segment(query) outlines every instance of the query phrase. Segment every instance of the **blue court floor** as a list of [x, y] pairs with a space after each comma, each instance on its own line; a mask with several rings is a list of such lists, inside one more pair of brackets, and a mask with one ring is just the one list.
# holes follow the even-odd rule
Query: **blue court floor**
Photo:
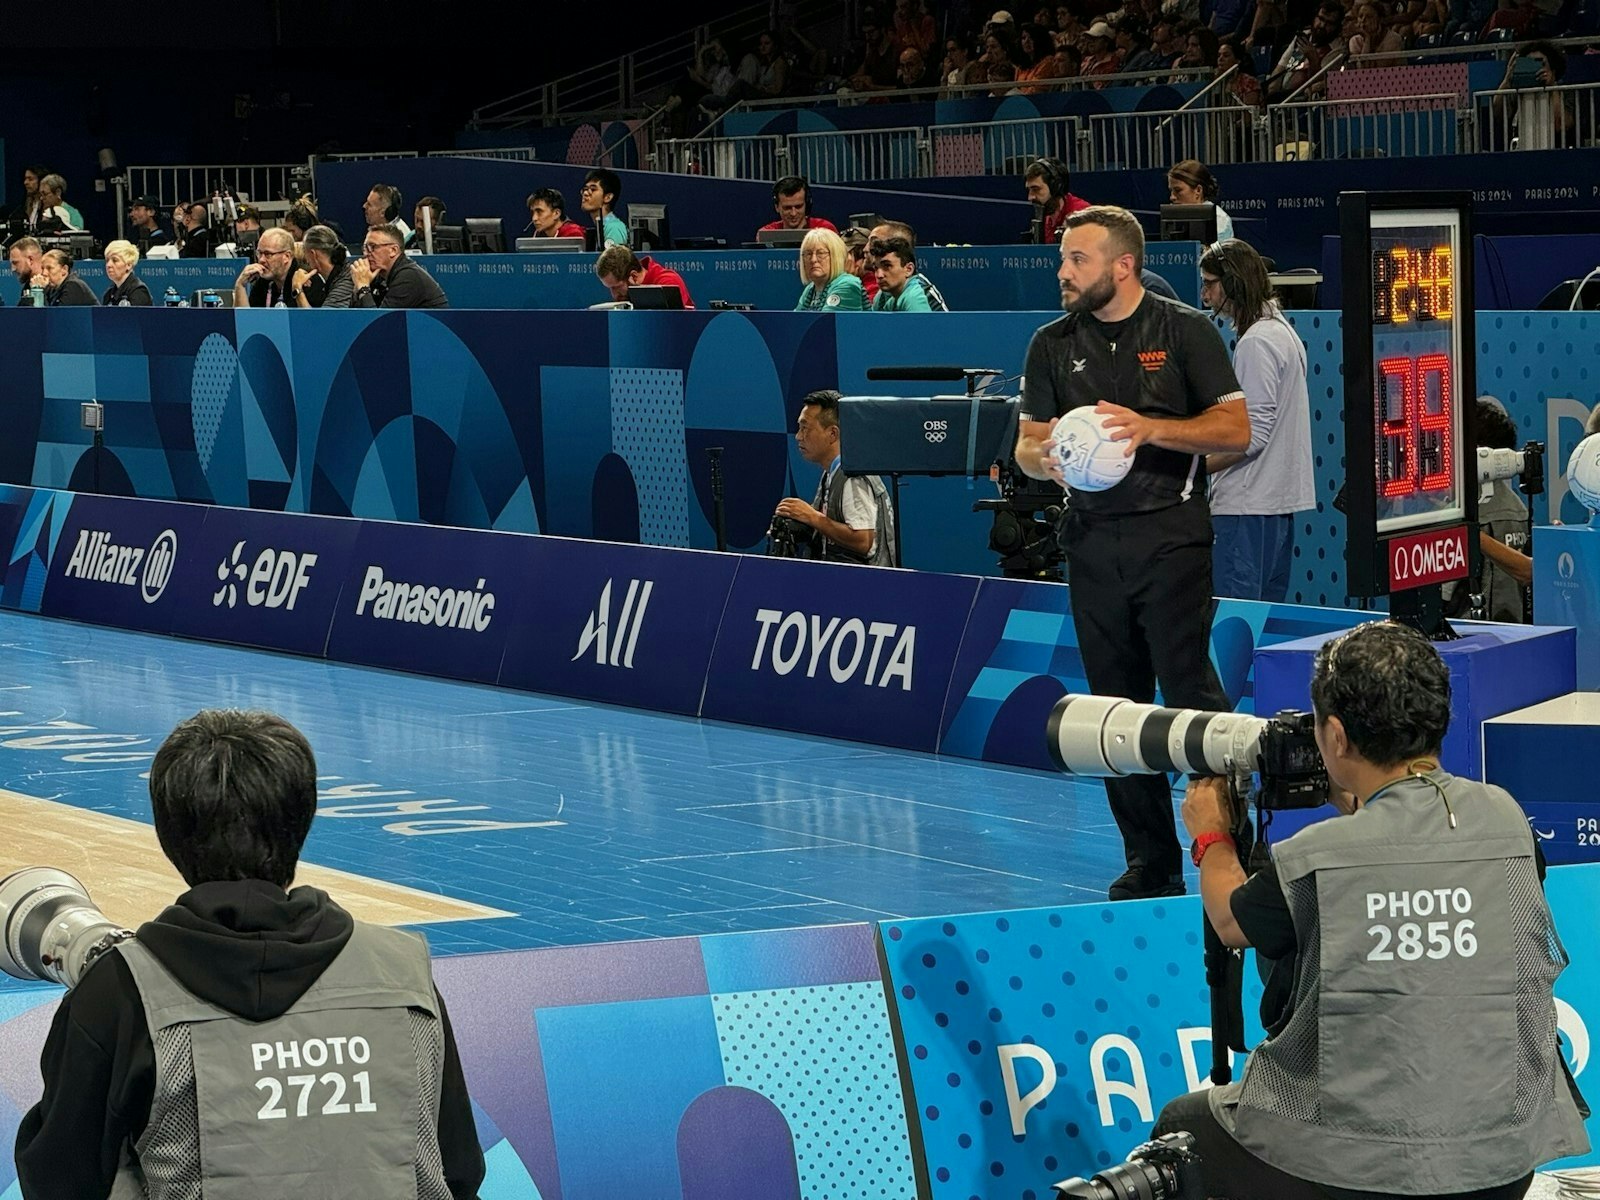
[[763, 929], [1095, 901], [1122, 867], [1121, 844], [1099, 783], [384, 672], [260, 652], [116, 631], [8, 612], [0, 614], [0, 788], [149, 822], [145, 772], [160, 741], [177, 722], [204, 706], [255, 707], [279, 712], [307, 733], [319, 760], [321, 804], [304, 856], [306, 861], [506, 910], [515, 916], [432, 925], [426, 931], [437, 954]]

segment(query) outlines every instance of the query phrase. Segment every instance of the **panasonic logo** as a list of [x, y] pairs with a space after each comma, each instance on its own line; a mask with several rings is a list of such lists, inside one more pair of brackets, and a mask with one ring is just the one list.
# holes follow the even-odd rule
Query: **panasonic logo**
[[492, 592], [485, 590], [486, 579], [477, 579], [476, 588], [451, 589], [386, 579], [380, 565], [369, 565], [366, 570], [355, 609], [357, 616], [369, 616], [374, 619], [483, 632], [490, 626], [496, 598]]
[[[896, 681], [905, 692], [912, 689], [916, 632], [915, 626], [833, 617], [826, 622], [814, 615], [760, 608], [755, 616], [760, 628], [751, 669], [761, 670], [765, 655], [775, 673], [788, 676], [804, 661], [806, 678], [816, 678], [819, 668], [824, 668], [835, 682], [842, 684], [858, 679], [865, 685], [886, 688]], [[892, 644], [885, 659], [884, 649]]]
[[138, 586], [145, 603], [152, 603], [162, 595], [170, 579], [177, 555], [177, 537], [172, 529], [163, 530], [149, 549], [114, 544], [106, 531], [83, 529], [63, 574], [67, 577], [125, 586]]
[[637, 644], [653, 587], [653, 581], [630, 580], [612, 633], [612, 599], [613, 580], [608, 578], [601, 591], [597, 606], [590, 614], [580, 638], [578, 648], [570, 661], [576, 661], [592, 649], [597, 665], [631, 669]]

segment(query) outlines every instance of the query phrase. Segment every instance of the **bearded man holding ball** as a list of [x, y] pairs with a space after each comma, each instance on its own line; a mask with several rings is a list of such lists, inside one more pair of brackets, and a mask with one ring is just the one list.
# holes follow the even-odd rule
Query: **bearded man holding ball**
[[[1219, 333], [1205, 313], [1148, 293], [1141, 282], [1145, 238], [1136, 218], [1121, 207], [1093, 206], [1067, 217], [1058, 276], [1066, 315], [1036, 331], [1027, 353], [1016, 460], [1026, 475], [1058, 482], [1069, 490], [1067, 510], [1057, 532], [1067, 562], [1073, 618], [1090, 692], [1151, 703], [1159, 681], [1164, 704], [1217, 712], [1233, 708], [1209, 659], [1213, 531], [1206, 495], [1205, 454], [1245, 452], [1251, 435], [1242, 391]], [[1111, 901], [1183, 894], [1182, 861], [1169, 785], [1162, 775], [1105, 780], [1110, 806], [1123, 838], [1128, 869], [1108, 888]], [[1104, 447], [1094, 454], [1095, 425], [1101, 438], [1123, 445], [1124, 472], [1108, 471]]]

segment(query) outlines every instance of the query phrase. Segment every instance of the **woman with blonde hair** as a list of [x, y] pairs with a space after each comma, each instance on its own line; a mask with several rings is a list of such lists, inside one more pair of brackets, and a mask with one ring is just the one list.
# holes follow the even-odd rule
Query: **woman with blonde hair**
[[849, 270], [847, 247], [842, 238], [831, 229], [811, 229], [802, 241], [799, 252], [799, 273], [805, 285], [795, 311], [862, 311], [865, 306], [864, 292], [860, 279]]
[[137, 246], [126, 240], [115, 240], [105, 246], [104, 255], [106, 274], [112, 285], [104, 294], [100, 304], [111, 307], [144, 307], [153, 305], [153, 298], [146, 284], [133, 272], [141, 256]]

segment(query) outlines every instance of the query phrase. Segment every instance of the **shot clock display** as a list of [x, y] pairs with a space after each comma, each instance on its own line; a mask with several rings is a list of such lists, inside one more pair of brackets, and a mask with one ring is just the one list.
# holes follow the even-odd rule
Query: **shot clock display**
[[[1344, 316], [1347, 546], [1351, 596], [1372, 596], [1466, 575], [1466, 525], [1476, 517], [1475, 454], [1471, 424], [1473, 393], [1469, 200], [1463, 195], [1345, 193], [1340, 200], [1347, 305]], [[1420, 539], [1425, 549], [1410, 553]]]

